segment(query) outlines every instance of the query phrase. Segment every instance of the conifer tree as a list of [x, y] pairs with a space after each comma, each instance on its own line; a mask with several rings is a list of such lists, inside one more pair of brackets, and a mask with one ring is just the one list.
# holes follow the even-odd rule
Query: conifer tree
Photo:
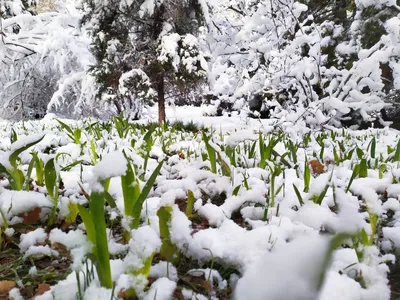
[[199, 42], [196, 35], [204, 19], [200, 3], [196, 0], [167, 0], [163, 1], [155, 0], [136, 1], [114, 0], [107, 1], [107, 5], [101, 0], [85, 0], [83, 8], [85, 12], [82, 23], [87, 24], [93, 39], [93, 45], [92, 50], [97, 62], [90, 71], [96, 79], [99, 100], [113, 105], [117, 113], [130, 113], [135, 118], [140, 117], [141, 107], [144, 102], [158, 101], [160, 124], [165, 121], [165, 102], [166, 94], [180, 92], [196, 85], [204, 78], [207, 68], [205, 57], [199, 46]]

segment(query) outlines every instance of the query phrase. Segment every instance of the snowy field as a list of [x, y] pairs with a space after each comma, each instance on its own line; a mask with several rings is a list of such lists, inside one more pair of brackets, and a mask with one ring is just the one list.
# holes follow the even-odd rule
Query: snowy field
[[[50, 299], [199, 299], [278, 300], [282, 299], [357, 300], [399, 299], [399, 271], [395, 261], [400, 249], [400, 142], [398, 132], [387, 128], [352, 131], [335, 129], [316, 131], [285, 121], [260, 121], [242, 116], [204, 117], [200, 108], [179, 107], [166, 109], [169, 121], [195, 122], [199, 127], [189, 132], [183, 124], [161, 129], [116, 118], [106, 123], [88, 119], [83, 121], [58, 120], [49, 115], [42, 120], [13, 124], [1, 121], [0, 144], [0, 207], [1, 211], [0, 224], [0, 286], [6, 282], [12, 288], [8, 295], [0, 292], [0, 298], [45, 300]], [[146, 116], [156, 119], [156, 112], [152, 111]]]

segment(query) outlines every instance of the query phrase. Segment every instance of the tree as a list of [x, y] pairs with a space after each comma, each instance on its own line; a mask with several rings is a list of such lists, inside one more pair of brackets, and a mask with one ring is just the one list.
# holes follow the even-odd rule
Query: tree
[[1, 2], [0, 12], [1, 11], [0, 17], [3, 18], [8, 18], [16, 16], [25, 13], [31, 13], [31, 15], [34, 11], [34, 7], [36, 6], [37, 2], [36, 0], [5, 0]]
[[207, 69], [206, 56], [202, 50], [199, 41], [195, 36], [203, 23], [203, 13], [201, 5], [197, 0], [181, 1], [155, 1], [151, 0], [139, 1], [111, 0], [104, 6], [102, 1], [92, 0], [86, 0], [83, 6], [85, 13], [82, 23], [87, 25], [93, 39], [92, 51], [96, 59], [96, 63], [91, 69], [91, 73], [95, 78], [98, 92], [97, 97], [100, 101], [113, 105], [116, 113], [128, 113], [134, 118], [139, 118], [143, 103], [158, 102], [160, 124], [165, 121], [165, 102], [166, 94], [177, 94], [195, 86], [204, 79]]
[[[233, 9], [236, 15], [229, 20], [231, 30], [219, 30], [216, 39], [233, 41], [224, 50], [216, 49], [219, 53], [218, 58], [213, 63], [213, 68], [220, 71], [214, 75], [213, 89], [219, 97], [222, 91], [226, 91], [224, 97], [228, 94], [228, 101], [234, 102], [238, 107], [244, 106], [257, 96], [263, 100], [262, 107], [275, 117], [284, 119], [290, 115], [290, 120], [303, 120], [310, 125], [331, 124], [337, 126], [345, 125], [347, 119], [356, 119], [357, 123], [347, 125], [361, 125], [361, 123], [373, 121], [387, 104], [384, 100], [386, 95], [391, 93], [400, 87], [390, 74], [399, 69], [398, 32], [395, 28], [399, 22], [398, 12], [400, 8], [391, 2], [377, 3], [366, 1], [341, 1], [319, 0], [315, 1], [271, 0], [260, 0], [243, 3], [239, 2]], [[225, 32], [232, 32], [233, 36], [226, 37]]]
[[2, 38], [0, 40], [0, 117], [17, 120], [43, 115], [48, 111], [52, 112], [56, 111], [68, 117], [74, 117], [93, 114], [95, 110], [90, 100], [93, 94], [90, 90], [90, 77], [86, 75], [87, 66], [94, 61], [88, 49], [90, 41], [79, 28], [79, 17], [66, 11], [34, 14], [21, 12], [15, 16], [16, 10], [12, 4], [18, 5], [23, 2], [15, 1], [6, 1], [5, 5], [14, 8], [13, 13], [1, 21]]

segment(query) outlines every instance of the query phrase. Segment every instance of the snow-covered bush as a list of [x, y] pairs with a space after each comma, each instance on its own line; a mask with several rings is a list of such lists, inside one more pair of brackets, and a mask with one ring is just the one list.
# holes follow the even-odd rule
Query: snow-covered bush
[[[1, 59], [0, 84], [1, 101], [0, 114], [3, 118], [18, 119], [42, 115], [49, 111], [54, 111], [71, 117], [76, 116], [93, 114], [93, 104], [90, 100], [93, 94], [90, 90], [90, 77], [85, 74], [93, 59], [88, 49], [90, 41], [79, 28], [79, 15], [62, 12], [41, 13], [37, 15], [23, 14], [1, 20], [4, 38], [0, 41], [0, 55]], [[18, 31], [13, 30], [18, 27]]]
[[328, 1], [306, 1], [302, 3], [291, 0], [264, 0], [256, 2], [229, 4], [225, 8], [232, 13], [224, 14], [226, 20], [218, 23], [223, 29], [213, 31], [216, 41], [211, 77], [212, 92], [222, 100], [234, 103], [234, 107], [243, 107], [258, 94], [262, 97], [265, 109], [273, 109], [272, 115], [279, 118], [288, 113], [294, 113], [312, 124], [322, 124], [329, 123], [340, 126], [343, 117], [352, 117], [354, 112], [363, 118], [358, 123], [372, 121], [375, 114], [379, 113], [385, 106], [384, 98], [389, 92], [398, 89], [397, 74], [399, 54], [398, 25], [400, 20], [396, 12], [398, 7], [390, 2], [376, 4], [369, 1], [359, 1], [348, 7]]

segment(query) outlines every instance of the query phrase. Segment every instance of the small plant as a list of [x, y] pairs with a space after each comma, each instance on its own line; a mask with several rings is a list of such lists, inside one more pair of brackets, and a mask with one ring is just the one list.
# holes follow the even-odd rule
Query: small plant
[[305, 157], [304, 166], [304, 174], [303, 178], [304, 182], [304, 192], [308, 193], [310, 185], [311, 173], [309, 163], [307, 159], [307, 157]]
[[202, 135], [206, 148], [208, 156], [208, 160], [210, 161], [211, 167], [211, 172], [215, 174], [217, 173], [217, 158], [216, 151], [210, 144], [210, 137], [206, 135], [207, 134], [203, 131]]
[[180, 253], [178, 248], [171, 242], [170, 235], [169, 226], [172, 216], [172, 207], [168, 206], [164, 206], [158, 209], [157, 215], [159, 218], [160, 236], [162, 240], [162, 246], [161, 244], [160, 254], [161, 258], [176, 265], [178, 264], [180, 257]]
[[193, 208], [195, 200], [195, 198], [194, 193], [190, 190], [188, 190], [187, 200], [187, 204], [185, 213], [187, 217], [191, 217], [193, 213]]
[[125, 157], [127, 160], [127, 169], [126, 174], [121, 176], [121, 184], [123, 193], [125, 214], [132, 219], [131, 225], [131, 229], [138, 229], [140, 221], [140, 216], [142, 209], [143, 204], [150, 192], [155, 182], [164, 162], [164, 160], [161, 161], [155, 169], [149, 178], [142, 190], [140, 188], [140, 183], [135, 173], [133, 168], [125, 153]]
[[44, 173], [46, 190], [53, 202], [53, 205], [49, 219], [49, 225], [53, 224], [56, 220], [56, 212], [58, 203], [59, 189], [59, 177], [55, 164], [55, 160], [56, 159], [52, 158], [45, 164]]
[[77, 128], [73, 130], [70, 126], [63, 122], [59, 120], [57, 120], [58, 122], [61, 126], [66, 132], [68, 137], [76, 144], [81, 144], [82, 129], [81, 128]]
[[25, 176], [23, 172], [18, 168], [19, 155], [26, 150], [36, 144], [40, 142], [44, 137], [43, 135], [39, 136], [36, 136], [30, 139], [25, 143], [23, 138], [11, 145], [11, 150], [9, 151], [7, 163], [0, 164], [0, 174], [2, 174], [8, 179], [11, 189], [21, 191], [23, 188], [25, 180]]

